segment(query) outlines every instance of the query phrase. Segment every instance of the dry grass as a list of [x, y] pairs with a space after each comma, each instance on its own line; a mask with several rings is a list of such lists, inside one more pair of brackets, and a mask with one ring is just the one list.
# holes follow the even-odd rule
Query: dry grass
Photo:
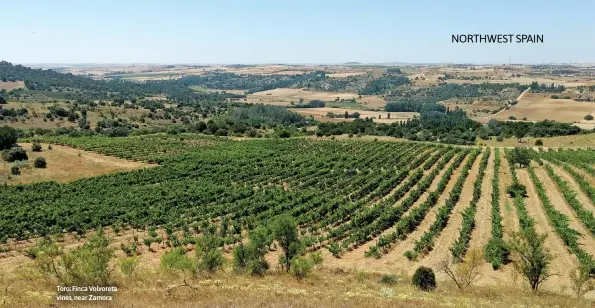
[[[108, 303], [110, 307], [299, 307], [483, 307], [511, 307], [516, 306], [545, 307], [592, 307], [592, 302], [551, 294], [532, 295], [523, 290], [507, 287], [473, 287], [466, 291], [459, 291], [450, 283], [439, 283], [435, 292], [421, 292], [411, 286], [408, 277], [398, 276], [398, 282], [392, 286], [379, 283], [380, 273], [357, 272], [352, 270], [317, 269], [309, 278], [299, 281], [288, 275], [274, 270], [264, 277], [255, 277], [233, 274], [230, 269], [210, 276], [193, 277], [167, 272], [151, 267], [139, 267], [133, 279], [117, 277], [115, 283], [118, 288], [118, 292], [102, 294], [113, 295], [113, 300]], [[55, 281], [47, 281], [29, 266], [24, 266], [12, 272], [0, 272], [0, 285], [7, 286], [0, 291], [0, 307], [45, 307], [58, 304], [55, 298], [58, 294]], [[105, 305], [109, 302], [76, 302], [77, 307]], [[182, 286], [185, 279], [187, 286]], [[60, 306], [68, 303], [61, 302]]]
[[547, 148], [551, 147], [556, 148], [560, 147], [567, 148], [578, 148], [595, 147], [595, 134], [583, 134], [585, 135], [564, 136], [560, 136], [543, 138], [535, 138], [531, 137], [523, 138], [519, 143], [517, 138], [506, 138], [501, 142], [496, 141], [496, 138], [486, 141], [482, 140], [480, 142], [492, 147], [535, 147], [535, 140], [540, 139], [543, 141], [543, 147]]
[[[10, 174], [10, 169], [13, 164], [2, 161], [0, 164], [0, 183], [16, 184], [37, 182], [42, 181], [49, 181], [68, 182], [81, 178], [95, 176], [103, 174], [125, 171], [154, 166], [149, 164], [138, 162], [129, 161], [113, 157], [57, 145], [52, 145], [52, 150], [48, 150], [48, 144], [42, 144], [43, 152], [31, 152], [31, 143], [21, 143], [20, 145], [26, 150], [29, 159], [27, 168], [21, 168], [21, 175], [16, 176]], [[47, 168], [38, 169], [33, 167], [33, 162], [36, 157], [45, 157], [47, 164]]]
[[531, 121], [538, 121], [547, 119], [563, 122], [583, 122], [588, 125], [594, 121], [584, 121], [584, 117], [589, 114], [595, 114], [595, 104], [590, 102], [579, 102], [569, 99], [552, 99], [550, 94], [527, 93], [517, 104], [504, 111], [497, 114], [494, 118], [499, 119], [508, 119], [509, 116], [513, 116], [519, 119], [526, 118]]
[[24, 82], [22, 81], [8, 82], [4, 82], [0, 81], [0, 89], [5, 89], [6, 91], [10, 91], [14, 89], [20, 88], [24, 88], [25, 86]]
[[326, 116], [329, 112], [337, 114], [344, 114], [346, 111], [350, 114], [356, 112], [360, 113], [360, 118], [373, 118], [376, 123], [393, 123], [399, 121], [406, 121], [418, 113], [410, 112], [390, 112], [391, 118], [387, 118], [388, 113], [386, 112], [365, 111], [352, 109], [322, 107], [324, 108], [295, 108], [290, 110], [306, 116], [313, 116], [316, 120], [328, 122], [353, 121], [355, 119], [346, 119], [342, 117], [338, 118], [327, 118]]

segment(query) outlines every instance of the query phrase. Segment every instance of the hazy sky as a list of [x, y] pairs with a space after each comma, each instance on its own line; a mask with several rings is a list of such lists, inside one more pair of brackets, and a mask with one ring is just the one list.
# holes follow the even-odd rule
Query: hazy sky
[[[386, 0], [344, 1], [225, 0], [203, 1], [142, 1], [124, 0], [30, 1], [2, 1], [0, 59], [16, 63], [336, 63], [354, 61], [371, 63], [390, 62], [406, 62], [507, 63], [510, 56], [513, 63], [544, 63], [595, 62], [595, 2], [590, 0], [580, 1], [411, 1]], [[545, 43], [541, 44], [451, 44], [451, 35], [457, 33], [543, 34]]]

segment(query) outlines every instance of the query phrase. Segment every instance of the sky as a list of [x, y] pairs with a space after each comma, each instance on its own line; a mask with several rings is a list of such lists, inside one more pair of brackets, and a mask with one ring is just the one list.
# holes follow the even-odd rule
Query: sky
[[[382, 1], [320, 0], [312, 1], [260, 0], [168, 1], [134, 0], [44, 1], [40, 0], [16, 1], [5, 0], [2, 4], [0, 59], [15, 63], [152, 63], [175, 64], [189, 63], [202, 64], [264, 63], [329, 64], [348, 62], [377, 63], [399, 62], [416, 63], [459, 63], [498, 64], [513, 63], [595, 63], [595, 1], [518, 1], [404, 1], [394, 0]], [[544, 44], [455, 44], [451, 42], [452, 34], [540, 34], [544, 36]]]

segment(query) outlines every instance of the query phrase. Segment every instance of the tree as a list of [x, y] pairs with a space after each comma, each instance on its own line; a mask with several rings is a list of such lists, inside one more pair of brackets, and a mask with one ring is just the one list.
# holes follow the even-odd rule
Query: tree
[[526, 279], [534, 293], [538, 292], [540, 285], [548, 278], [552, 276], [549, 272], [549, 267], [551, 263], [552, 256], [544, 245], [547, 235], [539, 235], [533, 232], [519, 232], [513, 234], [509, 246], [511, 251], [514, 268]]
[[16, 143], [18, 138], [18, 134], [16, 130], [11, 127], [5, 126], [0, 128], [0, 150], [2, 150], [7, 149], [11, 147]]
[[514, 148], [510, 153], [510, 159], [511, 163], [515, 164], [519, 164], [520, 169], [521, 168], [527, 166], [529, 166], [531, 159], [531, 154], [528, 149], [520, 148]]
[[349, 118], [349, 114], [348, 111], [345, 111], [345, 113], [344, 118], [347, 119]]
[[514, 136], [518, 139], [518, 142], [521, 142], [523, 137], [527, 134], [527, 130], [525, 126], [521, 125], [518, 125], [514, 127], [514, 131], [513, 132]]
[[535, 142], [535, 145], [538, 146], [543, 146], [543, 141], [541, 139], [537, 139]]
[[2, 96], [0, 96], [0, 104], [6, 104], [7, 103], [6, 99]]
[[593, 115], [589, 115], [591, 114], [587, 115], [584, 117], [585, 120], [590, 121], [594, 119]]
[[288, 215], [281, 215], [273, 222], [272, 227], [273, 238], [276, 240], [283, 250], [283, 255], [279, 258], [279, 262], [286, 271], [289, 271], [291, 266], [291, 261], [303, 251], [302, 244], [298, 237], [297, 229], [297, 225], [294, 219]]
[[5, 161], [10, 162], [16, 161], [19, 160], [28, 160], [28, 157], [25, 150], [19, 147], [14, 147], [12, 148], [3, 150], [2, 153], [2, 157]]
[[45, 168], [47, 167], [47, 163], [44, 157], [37, 157], [34, 161], [34, 167], [37, 168]]
[[442, 270], [446, 273], [448, 277], [452, 279], [458, 288], [462, 290], [467, 288], [479, 278], [480, 269], [483, 263], [483, 258], [481, 250], [476, 249], [472, 249], [467, 252], [466, 257], [464, 262], [459, 264], [453, 269], [449, 264], [449, 260], [444, 260], [440, 266]]

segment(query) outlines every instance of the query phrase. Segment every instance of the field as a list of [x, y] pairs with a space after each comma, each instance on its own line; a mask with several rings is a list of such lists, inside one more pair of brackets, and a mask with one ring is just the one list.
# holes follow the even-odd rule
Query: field
[[305, 89], [281, 88], [259, 92], [247, 95], [246, 101], [250, 103], [260, 103], [284, 106], [291, 106], [292, 101], [295, 105], [301, 98], [305, 101], [316, 100], [328, 101], [345, 100], [356, 99], [356, 102], [361, 105], [361, 108], [383, 108], [386, 103], [383, 99], [372, 95], [359, 97], [359, 95], [354, 93], [327, 92], [319, 91], [313, 91]]
[[387, 118], [388, 114], [387, 112], [366, 111], [354, 109], [336, 108], [325, 107], [321, 108], [297, 108], [289, 109], [305, 116], [312, 116], [317, 120], [326, 122], [350, 121], [354, 119], [346, 119], [342, 117], [331, 118], [327, 117], [327, 113], [343, 114], [347, 111], [350, 115], [356, 112], [360, 113], [360, 118], [363, 119], [367, 117], [369, 118], [373, 118], [375, 123], [386, 123], [403, 122], [414, 117], [418, 113], [412, 112], [394, 112], [390, 113], [390, 119]]
[[[11, 184], [31, 183], [45, 181], [68, 182], [82, 178], [96, 176], [104, 174], [119, 172], [154, 166], [146, 163], [132, 161], [91, 152], [79, 150], [68, 147], [57, 145], [52, 145], [52, 150], [48, 149], [49, 144], [42, 144], [42, 152], [32, 152], [30, 143], [21, 143], [20, 146], [26, 150], [29, 160], [27, 167], [21, 168], [21, 174], [16, 176], [10, 174], [10, 168], [12, 164], [3, 161], [0, 167], [0, 184], [6, 183]], [[33, 168], [33, 161], [38, 157], [45, 157], [47, 164], [47, 168]]]
[[586, 122], [584, 124], [594, 124], [593, 121], [584, 121], [584, 117], [589, 114], [595, 114], [595, 103], [591, 102], [579, 102], [567, 99], [553, 99], [548, 95], [533, 93], [528, 93], [515, 105], [504, 111], [497, 114], [493, 118], [506, 120], [511, 116], [515, 116], [518, 120], [525, 118], [530, 121], [538, 121], [548, 119], [563, 122]]
[[0, 90], [5, 89], [3, 90], [10, 91], [14, 89], [23, 88], [24, 88], [25, 85], [23, 81], [19, 81], [11, 82], [10, 81], [4, 82], [0, 81]]
[[[16, 264], [26, 264], [26, 258], [13, 250], [33, 245], [33, 237], [61, 230], [69, 234], [89, 232], [98, 224], [106, 227], [116, 224], [135, 229], [139, 240], [149, 237], [147, 227], [169, 225], [187, 231], [169, 237], [199, 236], [202, 226], [217, 226], [222, 237], [226, 258], [231, 258], [230, 250], [244, 240], [245, 232], [256, 226], [266, 225], [281, 213], [293, 216], [309, 252], [321, 250], [325, 266], [333, 272], [349, 271], [353, 272], [396, 273], [409, 277], [419, 265], [433, 267], [440, 282], [445, 283], [449, 279], [438, 269], [441, 262], [464, 257], [468, 250], [482, 250], [491, 238], [498, 237], [508, 238], [513, 231], [547, 233], [546, 246], [553, 254], [552, 269], [557, 275], [546, 280], [543, 287], [546, 292], [570, 294], [569, 270], [579, 265], [593, 266], [595, 247], [593, 218], [595, 173], [592, 150], [549, 152], [541, 153], [528, 168], [510, 168], [508, 149], [496, 148], [451, 147], [426, 143], [308, 139], [231, 141], [188, 134], [176, 136], [162, 135], [122, 138], [91, 137], [43, 139], [46, 143], [60, 144], [122, 158], [158, 162], [161, 166], [60, 184], [49, 182], [42, 185], [7, 186], [0, 193], [0, 232], [9, 238], [2, 250], [8, 250], [0, 261], [0, 267], [12, 268]], [[487, 287], [523, 288], [522, 278], [514, 278], [512, 264], [502, 265], [495, 271], [486, 260], [482, 265], [477, 285]], [[160, 255], [169, 249], [158, 241], [152, 251], [140, 246], [141, 259], [156, 266]], [[509, 184], [517, 181], [527, 187], [527, 198], [510, 198], [505, 192]], [[267, 253], [267, 261], [276, 269], [277, 249]], [[567, 237], [572, 231], [583, 235], [573, 239]], [[95, 222], [87, 219], [87, 211], [92, 211]], [[568, 226], [558, 225], [559, 219], [567, 219]]]

